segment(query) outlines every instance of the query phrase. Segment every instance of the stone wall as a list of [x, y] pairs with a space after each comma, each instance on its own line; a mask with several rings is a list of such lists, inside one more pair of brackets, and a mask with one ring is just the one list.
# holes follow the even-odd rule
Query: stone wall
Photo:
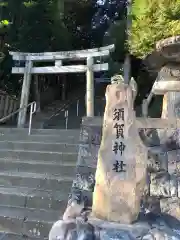
[[[102, 117], [97, 117], [91, 118], [85, 117], [82, 121], [81, 129], [80, 134], [80, 142], [79, 151], [76, 170], [75, 174], [75, 178], [73, 182], [72, 189], [68, 202], [68, 206], [64, 215], [65, 219], [73, 215], [79, 214], [80, 212], [74, 213], [74, 204], [76, 204], [77, 210], [78, 211], [91, 209], [92, 205], [92, 194], [94, 189], [95, 181], [95, 174], [96, 170], [97, 162], [98, 151], [100, 146], [102, 134]], [[80, 209], [77, 206], [77, 205], [81, 206]]]
[[[89, 118], [85, 117], [82, 121], [81, 129], [80, 134], [80, 144], [77, 165], [75, 173], [75, 177], [70, 194], [67, 208], [64, 214], [64, 219], [70, 218], [78, 216], [82, 213], [86, 212], [91, 211], [92, 203], [92, 198], [94, 189], [95, 181], [95, 176], [98, 154], [99, 149], [102, 135], [102, 123], [103, 119], [100, 117]], [[149, 153], [148, 162], [149, 182], [147, 188], [147, 194], [144, 199], [142, 207], [142, 212], [151, 211], [157, 213], [161, 211], [165, 213], [170, 212], [172, 216], [178, 217], [180, 220], [180, 211], [172, 212], [172, 209], [177, 209], [178, 205], [180, 210], [180, 192], [179, 174], [174, 174], [174, 169], [179, 166], [173, 166], [170, 160], [167, 167], [167, 154], [164, 154], [165, 148], [161, 146], [150, 147], [148, 143]], [[169, 151], [168, 154], [172, 153], [173, 151]], [[177, 149], [174, 154], [177, 155]], [[169, 203], [172, 202], [170, 207]]]

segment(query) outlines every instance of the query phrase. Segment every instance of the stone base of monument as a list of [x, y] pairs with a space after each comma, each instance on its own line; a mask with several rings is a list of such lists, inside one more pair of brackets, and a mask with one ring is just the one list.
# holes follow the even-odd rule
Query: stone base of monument
[[180, 227], [179, 222], [173, 218], [166, 215], [159, 217], [158, 215], [148, 214], [142, 217], [142, 219], [133, 224], [127, 225], [129, 224], [119, 224], [112, 222], [106, 222], [98, 219], [94, 219], [90, 218], [88, 222], [85, 222], [81, 219], [62, 221], [61, 220], [55, 223], [50, 232], [49, 236], [49, 240], [123, 240], [121, 239], [128, 240], [137, 239], [150, 240], [157, 239], [155, 240], [176, 239], [180, 239]]

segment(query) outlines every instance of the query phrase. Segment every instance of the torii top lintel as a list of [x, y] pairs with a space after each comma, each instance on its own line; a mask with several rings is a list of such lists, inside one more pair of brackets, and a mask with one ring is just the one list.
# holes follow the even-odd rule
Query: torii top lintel
[[45, 52], [37, 53], [17, 52], [10, 52], [10, 55], [12, 55], [13, 60], [18, 61], [28, 61], [26, 60], [35, 61], [50, 61], [59, 60], [68, 59], [72, 60], [85, 59], [89, 57], [96, 57], [107, 56], [113, 51], [115, 47], [113, 43], [112, 45], [105, 46], [103, 47], [90, 49], [82, 50], [69, 51], [55, 52]]

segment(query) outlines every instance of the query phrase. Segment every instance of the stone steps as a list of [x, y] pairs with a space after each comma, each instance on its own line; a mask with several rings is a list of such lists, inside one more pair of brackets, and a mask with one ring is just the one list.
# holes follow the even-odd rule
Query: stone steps
[[59, 219], [61, 212], [50, 210], [46, 210], [25, 208], [6, 206], [0, 205], [0, 231], [2, 231], [14, 233], [18, 234], [20, 233], [26, 235], [30, 237], [36, 237], [47, 238], [50, 229], [53, 223]]
[[60, 143], [55, 143], [57, 142], [52, 143], [38, 142], [33, 142], [7, 141], [0, 141], [0, 151], [5, 149], [5, 150], [9, 151], [10, 150], [22, 150], [27, 151], [25, 150], [32, 151], [41, 151], [50, 152], [54, 152], [58, 153], [59, 151], [64, 153], [69, 152], [73, 152], [77, 153], [78, 151], [78, 144]]
[[[34, 128], [45, 127], [53, 116], [54, 116], [65, 109], [67, 109], [70, 104], [71, 106], [71, 104], [84, 96], [85, 90], [83, 85], [82, 85], [77, 89], [76, 89], [73, 91], [69, 92], [69, 93], [66, 100], [56, 100], [42, 109], [41, 112], [36, 112], [33, 117], [32, 126]], [[65, 124], [63, 122], [63, 127], [61, 128], [65, 128]], [[59, 123], [57, 122], [56, 122], [55, 125]]]
[[12, 159], [0, 159], [0, 171], [6, 171], [25, 172], [40, 173], [46, 173], [48, 172], [50, 174], [64, 176], [72, 176], [74, 173], [75, 164], [70, 162], [71, 163], [65, 163], [63, 164], [54, 162], [38, 161], [25, 160], [21, 161]]
[[3, 240], [44, 240], [44, 239], [33, 237], [28, 237], [24, 235], [21, 235], [12, 233], [0, 232], [0, 239]]
[[[48, 124], [46, 124], [43, 126], [47, 129], [57, 129], [57, 128], [59, 129], [66, 128], [66, 120], [64, 116], [63, 117], [64, 113], [63, 112], [63, 115], [61, 114], [54, 116], [50, 121], [49, 119]], [[69, 129], [79, 129], [81, 124], [82, 116], [76, 117], [78, 116], [74, 116], [76, 113], [75, 114], [71, 116], [72, 115], [69, 115], [67, 127]]]
[[49, 231], [53, 223], [62, 217], [66, 207], [68, 198], [74, 177], [78, 152], [79, 136], [79, 130], [32, 129], [32, 133], [29, 137], [26, 129], [4, 128], [0, 128], [0, 239], [8, 239], [23, 240], [21, 239], [33, 240], [37, 239], [42, 240], [47, 239]]
[[[58, 136], [70, 136], [79, 137], [79, 130], [75, 129], [67, 129], [69, 130], [63, 129], [32, 129], [31, 132], [31, 136], [38, 135], [48, 135], [53, 136], [51, 135]], [[24, 128], [10, 128], [6, 127], [8, 128], [0, 128], [0, 135], [11, 134], [15, 133], [19, 135], [22, 134], [24, 136], [26, 135], [27, 137], [28, 129]]]
[[71, 135], [64, 134], [58, 135], [52, 135], [46, 134], [48, 135], [43, 134], [39, 133], [41, 134], [28, 135], [27, 132], [26, 133], [22, 133], [18, 134], [19, 133], [14, 134], [8, 133], [10, 134], [0, 134], [0, 141], [8, 141], [10, 138], [12, 142], [13, 141], [17, 141], [22, 142], [20, 141], [27, 142], [36, 142], [49, 143], [53, 142], [60, 143], [67, 142], [70, 144], [75, 144], [79, 138], [79, 133], [78, 135], [76, 134], [71, 136]]
[[8, 171], [2, 171], [4, 172], [0, 172], [0, 186], [4, 186], [8, 187], [17, 186], [28, 187], [40, 189], [55, 190], [53, 189], [62, 190], [67, 189], [67, 192], [69, 192], [73, 179], [73, 175], [72, 177], [68, 177], [50, 174], [44, 173], [45, 174], [39, 173], [26, 172]]
[[74, 163], [76, 162], [75, 159], [77, 159], [77, 153], [73, 152], [74, 153], [68, 152], [65, 153], [61, 152], [57, 152], [39, 151], [33, 151], [15, 150], [11, 150], [4, 149], [0, 150], [0, 158], [8, 159], [25, 161], [26, 160], [38, 161], [51, 162], [51, 161], [54, 162], [61, 164], [61, 163], [74, 162]]
[[67, 204], [67, 201], [68, 193], [63, 192], [61, 191], [45, 190], [32, 188], [22, 187], [10, 187], [8, 188], [4, 187], [0, 187], [0, 193], [1, 205], [8, 206], [23, 207], [26, 205], [27, 208], [36, 208], [48, 210], [48, 209], [61, 212], [64, 211]]

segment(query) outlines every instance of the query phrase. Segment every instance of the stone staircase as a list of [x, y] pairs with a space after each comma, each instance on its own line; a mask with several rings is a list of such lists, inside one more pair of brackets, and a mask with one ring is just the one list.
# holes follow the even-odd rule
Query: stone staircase
[[[79, 129], [81, 124], [82, 118], [83, 117], [86, 115], [85, 98], [84, 97], [80, 97], [82, 98], [79, 98], [79, 108], [78, 117], [77, 114], [77, 101], [75, 101], [68, 105], [68, 107], [66, 107], [66, 110], [68, 110], [69, 117], [68, 120], [68, 129]], [[43, 128], [52, 129], [56, 128], [57, 129], [65, 128], [66, 124], [66, 120], [64, 114], [64, 109], [63, 109], [52, 116], [43, 126]], [[103, 116], [104, 112], [105, 104], [105, 99], [100, 97], [94, 99], [94, 107], [95, 105], [94, 112], [95, 116]]]
[[17, 240], [26, 239], [30, 240], [41, 239], [47, 239], [50, 228], [54, 222], [61, 218], [67, 205], [67, 201], [74, 175], [74, 171], [77, 159], [79, 136], [79, 130], [49, 129], [33, 129], [32, 134], [28, 137], [27, 129], [5, 128], [0, 128], [0, 240]]
[[[57, 127], [56, 125], [59, 122], [56, 122], [56, 116], [60, 114], [61, 121], [61, 123], [64, 118], [64, 110], [70, 108], [68, 107], [72, 105], [72, 103], [75, 103], [75, 107], [74, 109], [76, 112], [76, 106], [77, 100], [84, 97], [85, 93], [85, 87], [83, 84], [82, 86], [67, 94], [67, 99], [63, 101], [64, 100], [56, 100], [49, 104], [40, 111], [42, 112], [36, 112], [33, 117], [32, 127], [35, 128], [46, 128], [47, 124], [48, 126], [50, 122], [53, 122], [52, 126], [55, 128], [59, 128], [59, 125]], [[64, 122], [59, 124], [63, 124], [60, 128], [65, 128]], [[50, 120], [53, 119], [55, 118], [55, 126], [53, 121]], [[27, 126], [29, 122], [29, 120], [28, 119]], [[72, 116], [76, 116], [76, 113], [75, 115]]]

